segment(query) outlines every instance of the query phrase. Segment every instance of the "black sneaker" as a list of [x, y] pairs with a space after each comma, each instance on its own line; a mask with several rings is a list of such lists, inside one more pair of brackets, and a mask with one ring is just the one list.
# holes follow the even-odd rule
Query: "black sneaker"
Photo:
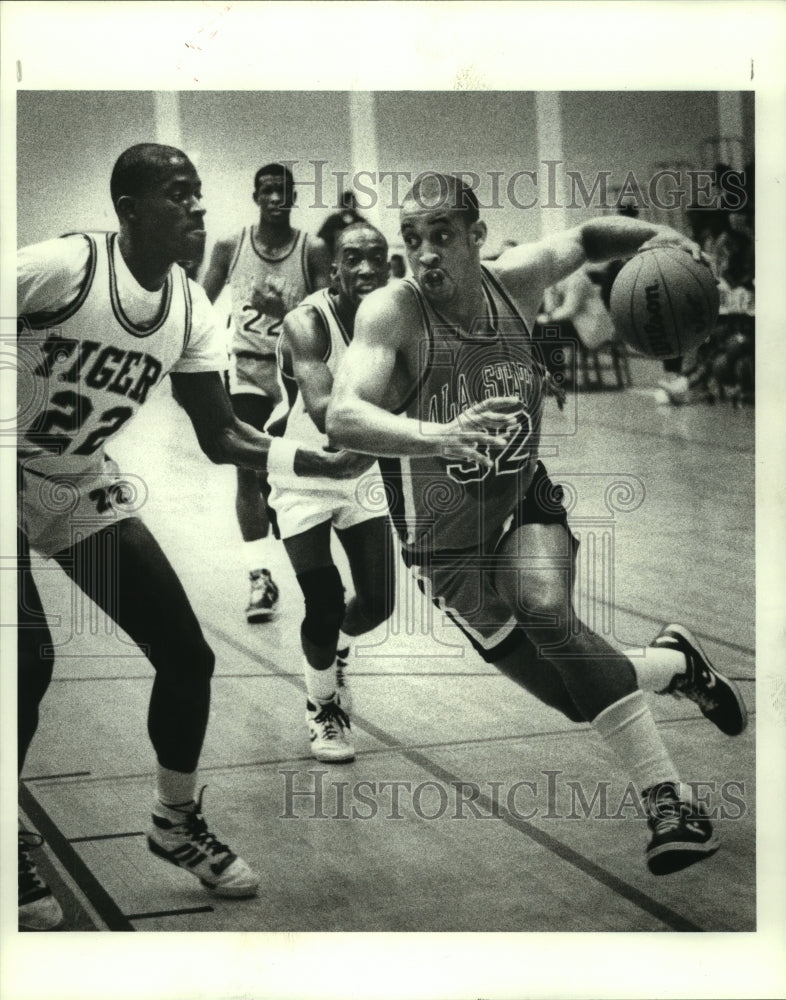
[[718, 850], [719, 841], [705, 812], [699, 807], [680, 799], [674, 786], [668, 782], [654, 787], [642, 793], [648, 817], [648, 823], [653, 835], [646, 852], [647, 865], [652, 874], [658, 876], [670, 874], [685, 868], [710, 856]]
[[736, 684], [715, 669], [695, 638], [689, 630], [682, 625], [672, 624], [664, 627], [650, 644], [651, 647], [673, 648], [686, 656], [687, 673], [675, 675], [667, 688], [657, 693], [672, 695], [676, 697], [686, 697], [697, 704], [706, 718], [715, 724], [725, 735], [736, 736], [743, 732], [747, 724], [747, 714], [744, 702]]
[[20, 930], [47, 931], [56, 929], [63, 921], [64, 917], [61, 907], [53, 895], [49, 887], [39, 874], [30, 853], [34, 849], [41, 847], [43, 843], [43, 837], [36, 833], [20, 830], [18, 834], [18, 925]]
[[258, 623], [270, 620], [276, 614], [279, 595], [279, 591], [268, 569], [260, 569], [249, 572], [250, 592], [249, 602], [245, 612], [248, 623]]

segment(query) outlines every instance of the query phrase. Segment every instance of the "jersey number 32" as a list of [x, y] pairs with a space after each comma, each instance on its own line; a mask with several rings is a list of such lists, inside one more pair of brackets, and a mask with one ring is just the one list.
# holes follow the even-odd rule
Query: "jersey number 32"
[[[474, 460], [454, 462], [447, 465], [447, 472], [456, 482], [465, 483], [483, 481], [493, 470], [496, 475], [516, 474], [530, 459], [529, 441], [532, 435], [530, 416], [526, 412], [521, 415], [519, 429], [496, 454], [493, 469]], [[484, 446], [479, 449], [488, 456], [490, 447]]]

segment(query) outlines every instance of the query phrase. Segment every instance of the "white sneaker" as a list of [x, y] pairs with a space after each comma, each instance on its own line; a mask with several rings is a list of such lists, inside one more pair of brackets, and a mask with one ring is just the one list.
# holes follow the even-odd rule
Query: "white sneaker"
[[46, 883], [39, 874], [30, 853], [34, 849], [42, 846], [44, 840], [41, 835], [33, 832], [20, 830], [18, 834], [18, 926], [20, 930], [43, 931], [53, 930], [60, 926], [64, 919], [63, 911]]
[[355, 758], [355, 750], [353, 745], [349, 718], [338, 700], [332, 700], [322, 705], [316, 706], [308, 700], [306, 717], [311, 745], [312, 755], [318, 760], [324, 762], [348, 762]]
[[201, 812], [203, 787], [196, 802], [182, 808], [172, 808], [156, 801], [152, 817], [153, 825], [147, 837], [148, 847], [152, 853], [189, 872], [199, 879], [202, 885], [221, 896], [239, 898], [256, 895], [260, 879], [242, 859], [235, 854], [210, 831]]
[[348, 672], [350, 660], [353, 650], [351, 646], [348, 645], [336, 651], [336, 674], [337, 692], [339, 696], [340, 703], [346, 714], [350, 715], [352, 711], [352, 693], [349, 684], [349, 679]]
[[249, 575], [250, 589], [249, 602], [245, 611], [247, 623], [251, 624], [269, 621], [276, 616], [278, 608], [279, 590], [273, 580], [269, 570], [265, 569], [253, 570]]

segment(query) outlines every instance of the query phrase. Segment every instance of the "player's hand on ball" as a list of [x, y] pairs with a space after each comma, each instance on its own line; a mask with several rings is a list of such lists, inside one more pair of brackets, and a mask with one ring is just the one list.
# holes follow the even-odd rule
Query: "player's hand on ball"
[[709, 265], [709, 261], [703, 253], [700, 246], [694, 241], [686, 237], [677, 231], [669, 228], [664, 228], [662, 231], [639, 247], [638, 253], [642, 253], [648, 250], [671, 247], [682, 250], [690, 254], [695, 260]]

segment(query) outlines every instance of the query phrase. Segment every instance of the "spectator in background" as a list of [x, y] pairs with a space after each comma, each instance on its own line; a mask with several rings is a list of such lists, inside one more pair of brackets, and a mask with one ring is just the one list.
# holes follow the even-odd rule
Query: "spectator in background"
[[733, 173], [738, 181], [733, 190], [743, 192], [730, 203], [727, 187], [719, 183], [716, 188], [720, 207], [712, 209], [692, 208], [688, 213], [688, 220], [694, 237], [710, 260], [718, 281], [720, 300], [719, 316], [715, 331], [698, 350], [692, 366], [681, 376], [672, 382], [659, 384], [666, 394], [666, 401], [674, 405], [730, 399], [735, 405], [752, 404], [755, 398], [755, 324], [754, 163], [750, 162], [742, 173], [733, 172], [727, 164], [715, 164], [715, 173], [718, 179]]
[[404, 278], [406, 275], [406, 265], [403, 256], [397, 253], [395, 253], [390, 256], [390, 277], [394, 279]]
[[364, 221], [363, 217], [357, 210], [356, 198], [352, 191], [343, 191], [341, 198], [341, 208], [327, 217], [316, 235], [328, 245], [331, 261], [334, 256], [336, 238], [339, 232], [355, 222]]

